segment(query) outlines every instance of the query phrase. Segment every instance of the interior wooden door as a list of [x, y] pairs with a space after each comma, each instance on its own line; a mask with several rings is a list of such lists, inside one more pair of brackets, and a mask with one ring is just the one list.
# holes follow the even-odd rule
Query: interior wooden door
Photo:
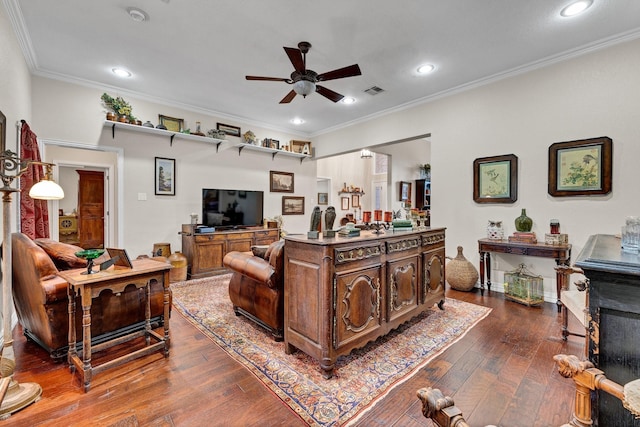
[[77, 170], [79, 175], [78, 196], [78, 226], [79, 246], [86, 249], [91, 248], [104, 248], [104, 172], [100, 171], [91, 171]]

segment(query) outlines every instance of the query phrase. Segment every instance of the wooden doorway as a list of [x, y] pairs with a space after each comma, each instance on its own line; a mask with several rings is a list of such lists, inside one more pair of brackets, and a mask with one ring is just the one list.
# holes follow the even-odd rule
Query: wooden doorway
[[104, 172], [98, 171], [76, 170], [79, 175], [78, 192], [78, 232], [79, 246], [86, 249], [91, 248], [104, 248], [104, 214], [105, 210], [104, 201]]

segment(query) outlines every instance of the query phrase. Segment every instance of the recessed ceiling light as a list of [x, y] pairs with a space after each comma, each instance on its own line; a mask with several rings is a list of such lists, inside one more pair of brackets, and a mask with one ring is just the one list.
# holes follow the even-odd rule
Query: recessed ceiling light
[[121, 68], [113, 68], [112, 71], [115, 74], [119, 77], [126, 78], [131, 77], [131, 72]]
[[304, 120], [300, 118], [295, 118], [291, 120], [291, 124], [292, 123], [296, 125], [299, 125], [304, 123]]
[[568, 5], [560, 12], [561, 16], [566, 17], [571, 17], [579, 14], [583, 12], [591, 6], [594, 0], [579, 0]]
[[126, 9], [131, 19], [137, 22], [141, 22], [145, 21], [149, 19], [148, 14], [142, 10], [138, 8], [132, 7], [130, 7]]
[[345, 97], [340, 101], [344, 104], [352, 104], [356, 102], [356, 99], [352, 97]]
[[426, 64], [422, 65], [417, 68], [417, 72], [420, 74], [426, 74], [432, 72], [435, 68], [435, 66], [431, 64]]

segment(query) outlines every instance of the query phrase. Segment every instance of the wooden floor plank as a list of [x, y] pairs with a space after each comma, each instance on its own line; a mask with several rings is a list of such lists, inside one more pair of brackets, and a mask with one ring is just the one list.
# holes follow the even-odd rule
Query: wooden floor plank
[[[93, 425], [111, 426], [115, 423], [137, 423], [141, 426], [301, 426], [306, 424], [247, 370], [174, 310], [171, 321], [172, 346], [169, 359], [154, 354], [96, 375], [89, 393], [82, 392], [79, 377], [70, 373], [65, 363], [54, 363], [42, 349], [22, 336], [19, 327], [14, 332], [14, 346], [18, 364], [15, 377], [22, 382], [38, 382], [44, 390], [41, 400], [10, 417], [8, 426], [59, 426], [62, 419], [65, 427]], [[559, 376], [551, 359], [555, 351], [579, 355], [584, 355], [584, 339], [572, 337], [565, 343], [559, 339], [561, 319], [554, 304], [546, 303], [539, 309], [504, 300], [502, 294], [486, 291], [484, 296], [477, 290], [466, 292], [447, 290], [447, 296], [492, 308], [493, 312], [458, 342], [442, 353], [410, 379], [400, 385], [362, 417], [356, 426], [430, 426], [431, 422], [422, 418], [421, 407], [415, 391], [426, 386], [438, 388], [446, 395], [452, 396], [474, 425], [544, 426], [561, 424], [569, 420], [573, 406], [573, 382]], [[531, 402], [537, 402], [532, 415]]]

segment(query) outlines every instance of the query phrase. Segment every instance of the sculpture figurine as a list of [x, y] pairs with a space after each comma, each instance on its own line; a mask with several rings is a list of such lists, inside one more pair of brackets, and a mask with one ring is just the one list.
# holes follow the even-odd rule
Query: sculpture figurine
[[333, 227], [336, 216], [335, 208], [333, 206], [329, 206], [325, 212], [325, 225], [327, 230], [333, 230]]
[[310, 229], [307, 234], [307, 237], [311, 239], [317, 239], [321, 228], [321, 211], [319, 206], [315, 206], [313, 210], [311, 217], [310, 225]]

